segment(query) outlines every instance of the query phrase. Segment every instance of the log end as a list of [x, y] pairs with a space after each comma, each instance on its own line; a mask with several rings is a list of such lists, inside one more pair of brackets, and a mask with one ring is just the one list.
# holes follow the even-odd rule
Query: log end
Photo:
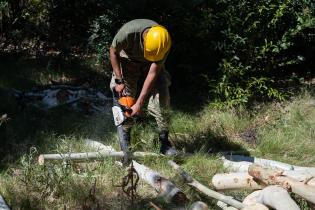
[[40, 156], [39, 154], [38, 161], [39, 166], [40, 165], [44, 165], [45, 159], [44, 160], [44, 156], [42, 153]]

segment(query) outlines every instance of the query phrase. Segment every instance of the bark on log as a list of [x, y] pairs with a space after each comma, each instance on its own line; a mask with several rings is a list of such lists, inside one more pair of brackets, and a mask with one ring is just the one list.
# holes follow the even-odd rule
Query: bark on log
[[256, 191], [252, 193], [245, 198], [243, 202], [245, 204], [250, 205], [257, 202], [265, 205], [277, 210], [289, 210], [287, 209], [294, 210], [300, 210], [299, 206], [295, 203], [286, 190], [281, 187], [277, 186], [268, 186], [262, 190]]
[[190, 210], [209, 210], [209, 209], [208, 205], [203, 202], [199, 201], [195, 202], [194, 202], [189, 209]]
[[179, 204], [184, 204], [187, 200], [187, 198], [185, 194], [171, 182], [157, 172], [152, 170], [149, 168], [133, 160], [132, 163], [140, 178], [142, 179], [153, 187], [156, 191], [160, 193], [160, 197], [161, 195], [167, 202], [171, 202]]
[[[63, 160], [82, 161], [98, 159], [101, 159], [105, 157], [109, 157], [122, 158], [124, 155], [122, 151], [110, 151], [102, 150], [98, 152], [90, 152], [76, 153], [56, 154], [43, 154], [39, 155], [38, 160], [39, 165], [44, 165], [45, 161], [50, 160]], [[135, 152], [131, 155], [135, 158], [151, 156], [160, 156], [159, 154], [147, 152]]]
[[10, 209], [6, 203], [3, 197], [0, 195], [0, 210], [10, 210]]
[[212, 198], [214, 198], [230, 205], [238, 209], [241, 209], [245, 207], [245, 205], [238, 201], [228, 196], [226, 196], [222, 194], [212, 190], [203, 185], [192, 177], [186, 172], [178, 166], [175, 162], [170, 160], [169, 162], [168, 160], [168, 164], [179, 173], [184, 180], [189, 186], [193, 187], [206, 195]]
[[299, 195], [308, 201], [312, 203], [315, 203], [315, 187], [310, 186], [296, 180], [288, 177], [282, 176], [283, 171], [279, 170], [264, 168], [258, 165], [254, 164], [249, 167], [249, 174], [259, 181], [262, 182], [267, 185], [279, 185], [284, 188], [293, 192], [294, 193]]
[[254, 190], [258, 189], [262, 189], [262, 186], [258, 184], [258, 183], [254, 181], [252, 176], [248, 175], [248, 173], [225, 173], [223, 174], [217, 174], [213, 176], [212, 181], [213, 186], [218, 190], [222, 190], [231, 189], [231, 190], [236, 189], [250, 189]]

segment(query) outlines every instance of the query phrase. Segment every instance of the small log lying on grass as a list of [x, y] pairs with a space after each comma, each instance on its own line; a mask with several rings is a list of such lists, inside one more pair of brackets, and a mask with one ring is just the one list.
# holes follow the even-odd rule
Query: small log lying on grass
[[225, 159], [235, 162], [248, 162], [255, 163], [261, 165], [265, 167], [272, 168], [276, 168], [286, 170], [294, 170], [294, 166], [286, 163], [284, 163], [277, 161], [265, 159], [254, 157], [245, 156], [239, 155], [227, 155], [222, 158]]
[[144, 180], [144, 181], [152, 186], [160, 195], [162, 197], [168, 202], [171, 202], [179, 204], [184, 204], [187, 200], [187, 198], [185, 194], [171, 182], [157, 172], [133, 160], [132, 163], [134, 168], [137, 172], [140, 178]]
[[225, 173], [223, 174], [217, 174], [213, 176], [212, 181], [213, 186], [218, 190], [222, 190], [231, 189], [229, 190], [238, 189], [250, 189], [254, 190], [258, 189], [262, 189], [262, 186], [258, 184], [258, 183], [254, 181], [252, 176], [248, 175], [248, 173]]
[[6, 203], [3, 197], [0, 195], [0, 210], [10, 210], [10, 209]]
[[[124, 155], [122, 151], [112, 151], [102, 150], [98, 152], [89, 152], [75, 153], [55, 154], [43, 154], [39, 155], [38, 160], [39, 165], [44, 165], [45, 161], [50, 160], [63, 160], [82, 161], [100, 159], [107, 157], [121, 158], [125, 156]], [[155, 156], [160, 156], [159, 154], [148, 152], [135, 152], [131, 155], [135, 158], [152, 156], [157, 157]]]
[[232, 172], [248, 172], [248, 170], [249, 166], [253, 164], [254, 163], [244, 161], [236, 162], [228, 160], [223, 157], [224, 158], [221, 158], [223, 162], [223, 167], [229, 171]]
[[257, 203], [257, 202], [268, 206], [274, 208], [272, 209], [281, 210], [300, 210], [299, 206], [297, 205], [286, 190], [281, 187], [277, 186], [268, 186], [262, 190], [256, 191], [247, 196], [244, 200], [243, 203], [248, 205], [252, 205], [253, 203]]
[[203, 185], [199, 182], [193, 178], [186, 172], [178, 166], [175, 162], [170, 160], [168, 163], [174, 169], [179, 172], [179, 173], [186, 183], [190, 186], [195, 188], [206, 195], [212, 198], [214, 198], [232, 206], [238, 209], [242, 209], [246, 206], [245, 205], [238, 201], [228, 196], [226, 196], [222, 194], [212, 190]]
[[303, 198], [312, 203], [315, 203], [315, 187], [307, 185], [299, 181], [282, 175], [283, 171], [279, 170], [264, 168], [258, 165], [254, 164], [249, 167], [249, 169], [248, 173], [256, 179], [261, 182], [267, 185], [279, 185], [284, 188], [291, 191], [296, 194], [300, 195]]
[[85, 140], [85, 145], [94, 149], [98, 151], [115, 151], [115, 149], [111, 146], [107, 146], [97, 141], [92, 140], [88, 139]]

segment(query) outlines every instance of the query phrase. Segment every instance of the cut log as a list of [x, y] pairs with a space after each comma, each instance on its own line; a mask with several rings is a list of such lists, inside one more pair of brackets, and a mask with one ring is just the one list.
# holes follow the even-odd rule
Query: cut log
[[310, 186], [291, 178], [282, 175], [284, 171], [280, 170], [264, 168], [258, 165], [254, 164], [249, 167], [249, 174], [259, 181], [267, 185], [279, 185], [284, 188], [293, 192], [294, 193], [299, 195], [308, 201], [312, 203], [315, 203], [315, 187]]
[[[43, 154], [39, 155], [38, 160], [39, 165], [44, 165], [45, 161], [50, 160], [63, 160], [82, 161], [100, 159], [107, 157], [122, 158], [124, 155], [122, 151], [110, 151], [102, 150], [98, 152], [92, 152], [76, 153], [56, 154]], [[160, 156], [159, 154], [148, 152], [135, 152], [131, 155], [135, 158], [152, 156], [157, 157], [155, 156]]]
[[232, 206], [238, 209], [241, 209], [245, 207], [245, 205], [238, 201], [228, 196], [226, 196], [222, 194], [212, 190], [203, 185], [192, 177], [186, 172], [182, 169], [175, 162], [170, 160], [169, 162], [168, 160], [169, 165], [179, 173], [184, 180], [189, 186], [193, 187], [199, 191], [212, 198], [214, 198]]
[[252, 205], [253, 203], [257, 203], [257, 202], [265, 205], [277, 210], [289, 210], [287, 209], [294, 210], [300, 210], [299, 206], [297, 205], [286, 190], [281, 187], [277, 186], [268, 186], [262, 190], [256, 191], [247, 196], [244, 200], [243, 203], [248, 205]]
[[249, 166], [253, 164], [254, 163], [244, 161], [236, 162], [228, 160], [223, 157], [224, 158], [221, 158], [223, 162], [223, 167], [226, 169], [230, 172], [248, 172], [248, 170]]
[[87, 139], [85, 141], [85, 145], [94, 149], [97, 151], [115, 151], [115, 149], [111, 146], [107, 146], [99, 142], [93, 140]]
[[[287, 170], [283, 171], [283, 175], [291, 178], [296, 179], [301, 182], [306, 183], [311, 186], [315, 186], [315, 175], [312, 171], [312, 168], [300, 167], [299, 170]], [[238, 162], [231, 161], [223, 158], [223, 164], [224, 168], [228, 170], [230, 172], [246, 172], [247, 174], [249, 166], [253, 164], [254, 163], [242, 161]], [[305, 170], [303, 172], [302, 168]]]
[[166, 178], [161, 175], [157, 172], [133, 160], [132, 162], [134, 168], [137, 172], [140, 178], [153, 187], [160, 195], [162, 197], [168, 202], [172, 202], [178, 204], [183, 204], [188, 200], [185, 194], [171, 182]]
[[286, 170], [294, 170], [294, 166], [289, 164], [284, 163], [277, 161], [265, 159], [254, 157], [245, 156], [239, 155], [227, 155], [223, 158], [234, 162], [240, 162], [242, 161], [255, 163], [261, 165], [265, 167], [272, 168], [276, 168]]
[[6, 203], [3, 197], [0, 195], [0, 210], [10, 210], [10, 209]]
[[223, 174], [217, 174], [213, 176], [212, 181], [213, 186], [218, 190], [224, 190], [228, 189], [232, 190], [239, 189], [250, 189], [254, 190], [258, 189], [262, 189], [262, 186], [258, 184], [258, 183], [254, 181], [252, 176], [248, 175], [248, 173], [225, 173]]
[[194, 202], [189, 209], [190, 210], [209, 210], [209, 209], [208, 205], [203, 202], [199, 201], [195, 202]]

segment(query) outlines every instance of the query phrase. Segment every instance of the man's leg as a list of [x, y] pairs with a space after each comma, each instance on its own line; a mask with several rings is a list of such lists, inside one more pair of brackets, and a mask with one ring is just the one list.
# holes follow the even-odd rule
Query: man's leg
[[159, 132], [159, 138], [161, 145], [160, 152], [167, 155], [173, 155], [177, 154], [176, 149], [172, 148], [171, 144], [169, 140], [169, 132], [170, 110], [170, 97], [169, 93], [170, 77], [168, 73], [164, 69], [160, 74], [156, 82], [155, 87], [152, 91], [152, 94], [149, 100], [148, 109], [149, 114], [155, 117], [158, 126]]

